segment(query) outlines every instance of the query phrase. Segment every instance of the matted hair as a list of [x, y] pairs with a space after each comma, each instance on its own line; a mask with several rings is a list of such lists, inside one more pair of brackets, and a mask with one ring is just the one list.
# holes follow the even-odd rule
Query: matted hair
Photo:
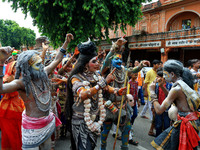
[[[25, 86], [26, 94], [28, 96], [29, 96], [31, 87], [30, 86], [30, 81], [34, 79], [34, 75], [36, 76], [32, 68], [29, 64], [29, 61], [32, 56], [36, 54], [40, 55], [39, 54], [37, 51], [33, 50], [27, 50], [29, 51], [25, 51], [20, 54], [19, 55], [17, 61], [16, 70], [15, 79], [19, 79], [20, 75], [22, 76], [22, 79]], [[39, 73], [42, 75], [37, 77], [38, 78], [42, 79], [40, 80], [45, 80], [46, 82], [50, 82], [48, 81], [48, 77], [46, 73], [44, 73], [44, 69], [42, 68], [40, 68]]]
[[194, 80], [192, 75], [189, 69], [185, 68], [181, 62], [180, 61], [171, 59], [172, 60], [169, 60], [164, 63], [164, 67], [163, 67], [165, 71], [169, 72], [169, 73], [173, 72], [177, 77], [182, 77], [183, 81], [189, 86], [193, 89]]

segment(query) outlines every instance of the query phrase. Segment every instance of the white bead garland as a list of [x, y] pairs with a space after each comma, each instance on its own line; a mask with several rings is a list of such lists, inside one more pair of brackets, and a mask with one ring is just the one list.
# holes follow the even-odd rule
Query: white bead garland
[[[101, 131], [100, 129], [105, 119], [106, 115], [106, 111], [103, 104], [103, 97], [101, 88], [98, 92], [98, 98], [99, 96], [98, 102], [98, 106], [100, 109], [100, 118], [98, 122], [95, 122], [91, 120], [91, 116], [90, 112], [91, 104], [90, 105], [91, 100], [90, 99], [86, 99], [84, 102], [84, 108], [85, 106], [84, 113], [84, 119], [86, 123], [86, 124], [91, 131], [93, 132], [97, 132], [99, 135]], [[89, 84], [89, 82], [84, 82], [85, 89], [86, 88], [88, 88]]]

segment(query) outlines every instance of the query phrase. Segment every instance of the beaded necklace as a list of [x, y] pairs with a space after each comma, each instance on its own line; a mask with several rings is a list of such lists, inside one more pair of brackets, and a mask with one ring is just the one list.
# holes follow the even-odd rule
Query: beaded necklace
[[[50, 107], [51, 103], [51, 94], [50, 89], [48, 85], [48, 83], [45, 83], [47, 87], [45, 92], [45, 90], [43, 90], [41, 91], [41, 89], [40, 87], [39, 89], [41, 92], [42, 93], [40, 93], [38, 94], [36, 90], [36, 88], [32, 81], [31, 80], [32, 88], [32, 92], [36, 102], [38, 109], [44, 112], [48, 111]], [[46, 95], [47, 99], [46, 101], [41, 100], [40, 97], [42, 95], [46, 93], [48, 93], [48, 95]]]
[[[96, 117], [96, 115], [92, 114], [90, 114], [92, 103], [91, 104], [91, 99], [87, 98], [89, 99], [84, 100], [84, 119], [89, 130], [93, 131], [91, 132], [97, 132], [95, 133], [100, 134], [101, 130], [101, 127], [105, 119], [106, 115], [106, 111], [104, 107], [103, 100], [102, 89], [100, 89], [97, 93], [98, 104], [98, 108], [96, 109], [100, 109], [100, 119], [97, 121], [95, 121]], [[89, 90], [90, 88], [90, 83], [87, 78], [86, 78], [81, 75], [82, 77], [83, 78], [88, 81], [83, 81], [84, 88]], [[99, 81], [101, 77], [96, 75], [95, 74], [94, 72], [93, 77], [96, 82], [98, 82]]]

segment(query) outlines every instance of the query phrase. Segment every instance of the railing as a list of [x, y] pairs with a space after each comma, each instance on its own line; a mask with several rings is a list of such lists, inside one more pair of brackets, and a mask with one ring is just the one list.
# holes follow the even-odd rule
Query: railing
[[129, 42], [145, 41], [151, 41], [167, 39], [178, 39], [190, 37], [195, 37], [200, 36], [200, 27], [195, 27], [197, 28], [194, 28], [182, 30], [171, 31], [165, 32], [156, 33], [143, 35], [139, 34], [141, 35], [133, 35], [129, 40], [131, 41]]
[[149, 10], [155, 8], [163, 6], [161, 5], [163, 4], [159, 1], [145, 5], [144, 6], [142, 9], [142, 11], [144, 11]]

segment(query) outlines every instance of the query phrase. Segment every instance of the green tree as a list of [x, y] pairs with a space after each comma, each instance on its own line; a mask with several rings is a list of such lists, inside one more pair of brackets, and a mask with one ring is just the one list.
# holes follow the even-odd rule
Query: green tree
[[9, 46], [17, 48], [15, 49], [20, 49], [20, 46], [25, 45], [28, 47], [29, 46], [33, 46], [35, 45], [35, 41], [36, 35], [33, 30], [27, 28], [21, 27], [14, 21], [8, 20], [4, 20], [0, 19], [0, 42], [2, 45], [3, 46]]
[[[40, 32], [44, 35], [48, 37], [54, 46], [59, 46], [64, 39], [66, 33], [71, 33], [75, 36], [75, 40], [72, 41], [72, 44], [75, 45], [82, 41], [86, 41], [89, 36], [92, 39], [100, 40], [103, 37], [108, 39], [108, 28], [115, 30], [118, 28], [118, 24], [120, 24], [120, 28], [124, 31], [127, 24], [134, 26], [138, 20], [142, 15], [141, 9], [142, 3], [150, 0], [48, 0], [12, 0], [8, 0], [8, 2], [12, 2], [12, 7], [15, 11], [20, 7], [25, 15], [30, 12], [31, 17], [34, 19], [34, 25], [38, 26]], [[106, 30], [102, 33], [102, 29]]]
[[21, 36], [22, 40], [21, 38], [23, 45], [24, 45], [28, 48], [30, 46], [34, 46], [36, 42], [35, 39], [36, 39], [36, 35], [34, 31], [28, 28], [21, 27], [23, 28], [21, 28], [22, 32], [22, 38]]

